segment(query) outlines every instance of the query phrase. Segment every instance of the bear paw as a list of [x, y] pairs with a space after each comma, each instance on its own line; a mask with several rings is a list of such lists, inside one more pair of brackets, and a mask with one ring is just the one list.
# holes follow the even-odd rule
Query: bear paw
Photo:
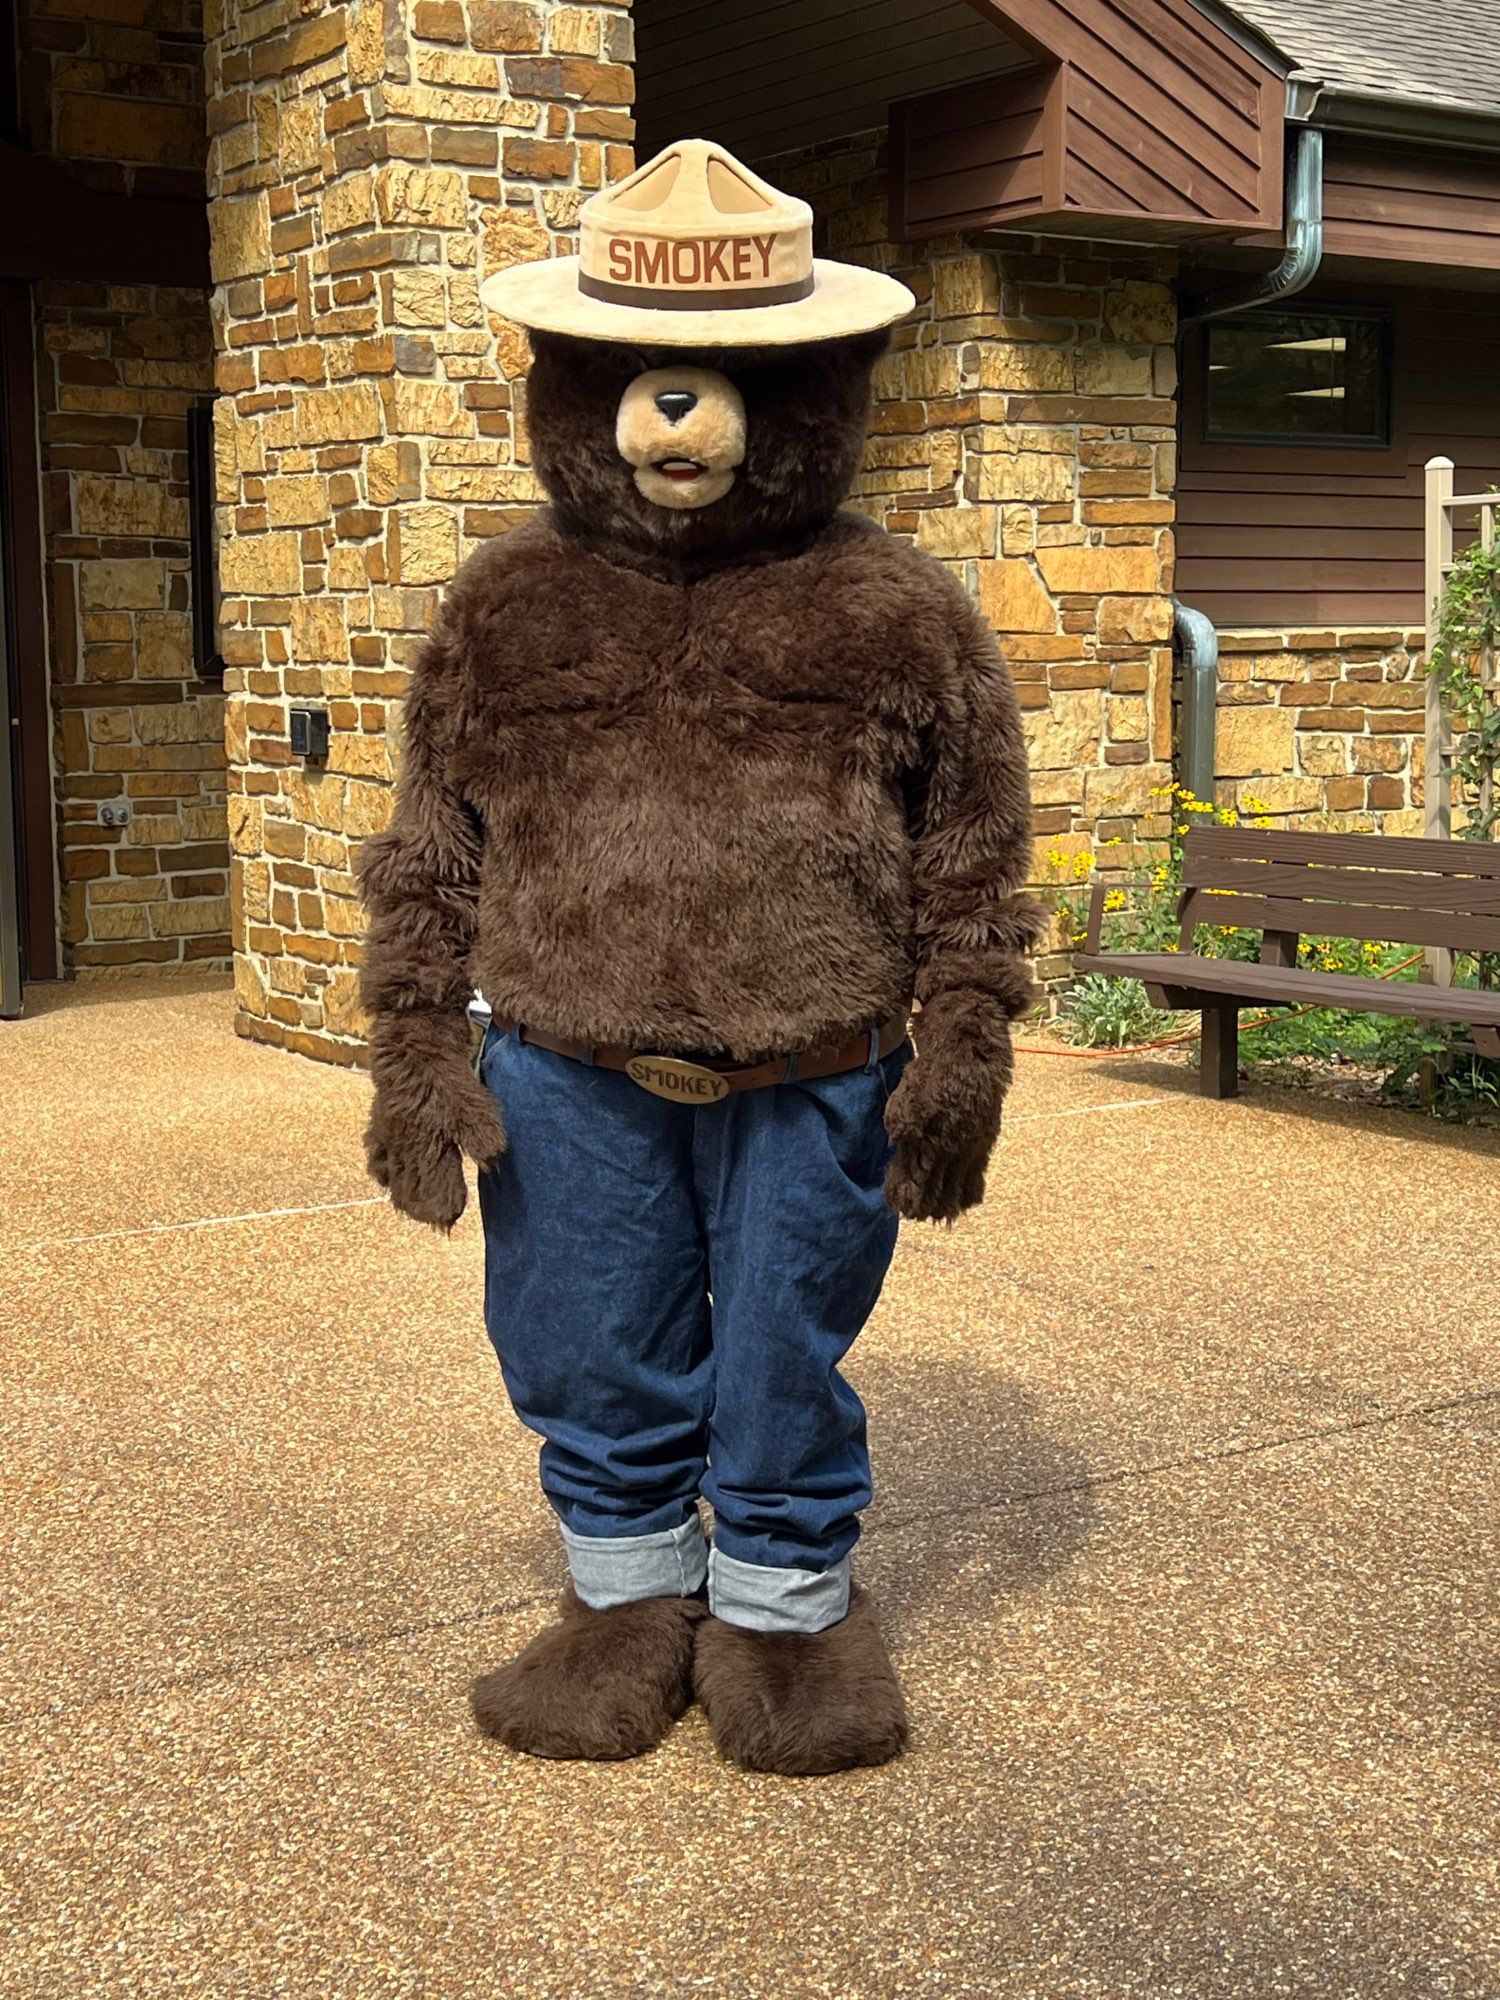
[[850, 1768], [882, 1764], [901, 1752], [908, 1739], [908, 1723], [901, 1691], [868, 1596], [855, 1585], [846, 1617], [816, 1634], [751, 1630], [710, 1617], [699, 1626], [694, 1661], [694, 1688], [720, 1752], [743, 1769], [788, 1775], [823, 1775]]
[[702, 1602], [691, 1598], [655, 1597], [597, 1611], [583, 1602], [569, 1583], [564, 1595], [559, 1620], [534, 1638], [515, 1659], [474, 1683], [470, 1703], [480, 1731], [519, 1751], [543, 1758], [611, 1760], [633, 1757], [656, 1747], [692, 1701], [693, 1626], [706, 1614]]

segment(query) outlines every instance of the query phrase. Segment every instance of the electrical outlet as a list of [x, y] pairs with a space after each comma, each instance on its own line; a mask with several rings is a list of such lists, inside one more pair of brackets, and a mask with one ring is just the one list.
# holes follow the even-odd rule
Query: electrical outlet
[[326, 710], [293, 708], [289, 712], [289, 736], [290, 746], [294, 753], [313, 763], [325, 763], [329, 755], [331, 731], [330, 717]]
[[110, 828], [122, 828], [130, 824], [132, 817], [132, 809], [129, 803], [123, 800], [110, 800], [101, 802], [98, 811], [98, 821], [102, 826]]

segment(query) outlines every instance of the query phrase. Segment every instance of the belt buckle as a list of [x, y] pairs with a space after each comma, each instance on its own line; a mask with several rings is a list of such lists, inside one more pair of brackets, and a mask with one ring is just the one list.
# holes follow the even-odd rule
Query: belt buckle
[[667, 1100], [692, 1106], [719, 1101], [730, 1093], [730, 1085], [727, 1077], [711, 1069], [680, 1058], [639, 1053], [628, 1060], [624, 1068], [632, 1081], [649, 1092]]

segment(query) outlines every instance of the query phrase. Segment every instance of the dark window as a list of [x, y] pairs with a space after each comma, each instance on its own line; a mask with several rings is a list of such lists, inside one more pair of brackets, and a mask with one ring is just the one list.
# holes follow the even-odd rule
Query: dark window
[[188, 409], [188, 452], [190, 584], [195, 670], [201, 679], [222, 679], [226, 667], [220, 651], [217, 540], [214, 503], [213, 398], [196, 400]]
[[1209, 323], [1206, 350], [1205, 436], [1211, 440], [1234, 442], [1319, 443], [1382, 447], [1390, 444], [1390, 323], [1375, 313], [1310, 312], [1302, 313], [1257, 313]]

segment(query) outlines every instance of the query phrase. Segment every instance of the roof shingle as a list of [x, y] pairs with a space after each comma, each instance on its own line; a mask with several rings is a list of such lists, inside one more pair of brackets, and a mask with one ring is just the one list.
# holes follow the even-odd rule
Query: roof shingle
[[1396, 94], [1431, 100], [1436, 104], [1470, 104], [1500, 109], [1500, 0], [1467, 0], [1459, 7], [1446, 0], [1325, 0], [1232, 0], [1229, 10], [1273, 43], [1294, 66], [1312, 71], [1326, 82], [1376, 94]]

